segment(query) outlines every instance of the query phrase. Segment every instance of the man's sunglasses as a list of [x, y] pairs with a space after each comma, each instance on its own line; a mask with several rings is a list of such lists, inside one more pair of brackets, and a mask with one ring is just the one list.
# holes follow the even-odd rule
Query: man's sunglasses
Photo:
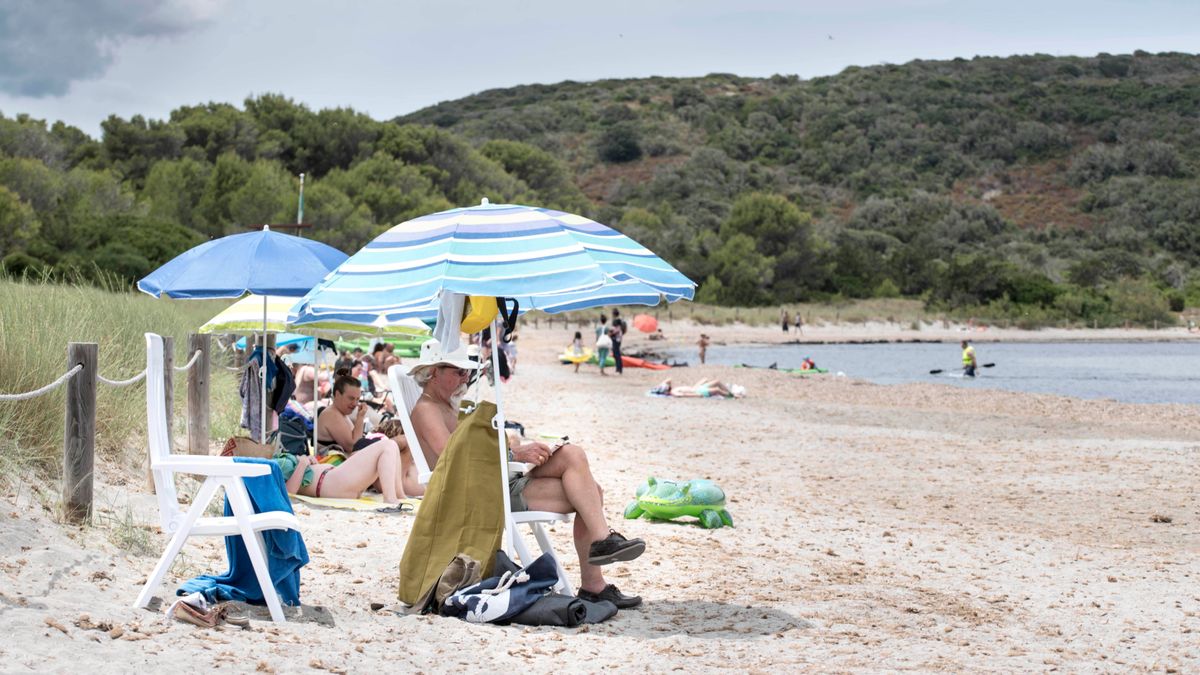
[[467, 375], [468, 371], [462, 368], [451, 366], [442, 366], [441, 368], [444, 370], [450, 370], [454, 372], [458, 377], [463, 377]]

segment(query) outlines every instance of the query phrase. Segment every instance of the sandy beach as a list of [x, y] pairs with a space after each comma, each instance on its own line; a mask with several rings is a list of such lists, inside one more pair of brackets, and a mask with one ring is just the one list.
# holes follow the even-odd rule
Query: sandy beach
[[[659, 399], [644, 395], [663, 373], [638, 369], [601, 378], [591, 366], [576, 374], [553, 359], [576, 329], [542, 324], [522, 330], [517, 374], [504, 393], [509, 416], [533, 431], [563, 432], [589, 451], [613, 528], [649, 542], [642, 559], [605, 569], [622, 590], [643, 595], [645, 604], [600, 625], [577, 629], [476, 626], [450, 618], [401, 616], [370, 610], [371, 603], [395, 603], [398, 562], [414, 517], [296, 506], [312, 561], [301, 573], [303, 606], [284, 626], [256, 619], [249, 631], [164, 622], [161, 613], [130, 608], [164, 543], [143, 475], [102, 465], [97, 478], [97, 526], [77, 529], [57, 524], [28, 485], [10, 485], [0, 499], [0, 632], [0, 670], [7, 672], [157, 672], [210, 666], [246, 671], [414, 672], [687, 671], [1193, 671], [1200, 667], [1200, 406], [1131, 404], [962, 388], [936, 383], [884, 386], [838, 377], [800, 378], [777, 372], [696, 365], [670, 373], [678, 383], [709, 376], [747, 387], [745, 400]], [[647, 476], [671, 479], [712, 478], [726, 490], [735, 527], [707, 531], [693, 525], [621, 519], [624, 506]], [[956, 340], [965, 333], [955, 328], [915, 331], [899, 324], [805, 327], [805, 340]], [[1185, 331], [971, 331], [975, 341], [1031, 339], [1197, 339]], [[796, 340], [777, 328], [707, 327], [678, 322], [662, 325], [670, 345], [692, 345], [702, 329], [718, 343]], [[185, 577], [226, 570], [222, 542], [192, 539], [160, 592], [166, 598]], [[152, 553], [135, 555], [116, 544], [121, 527], [145, 531]], [[577, 581], [568, 525], [551, 533]], [[632, 335], [625, 351], [657, 344]]]

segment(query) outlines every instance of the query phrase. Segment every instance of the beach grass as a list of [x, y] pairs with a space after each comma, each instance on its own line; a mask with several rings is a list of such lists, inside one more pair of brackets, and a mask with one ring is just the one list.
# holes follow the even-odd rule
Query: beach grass
[[[129, 379], [145, 367], [145, 331], [175, 337], [175, 364], [187, 363], [186, 336], [228, 305], [229, 301], [182, 301], [158, 299], [119, 288], [53, 283], [46, 280], [0, 280], [0, 393], [27, 393], [51, 382], [67, 371], [66, 349], [69, 342], [98, 342], [98, 374], [113, 380]], [[61, 460], [64, 429], [65, 386], [37, 398], [18, 402], [0, 402], [0, 465], [56, 474]], [[145, 429], [144, 383], [117, 388], [98, 382], [96, 401], [96, 452], [103, 459], [121, 459], [129, 447], [144, 447]], [[214, 363], [212, 388], [215, 408], [225, 412], [230, 394], [235, 402], [237, 395], [232, 375]], [[182, 425], [186, 395], [186, 375], [178, 372], [175, 379], [176, 425]], [[229, 424], [214, 417], [214, 433]]]

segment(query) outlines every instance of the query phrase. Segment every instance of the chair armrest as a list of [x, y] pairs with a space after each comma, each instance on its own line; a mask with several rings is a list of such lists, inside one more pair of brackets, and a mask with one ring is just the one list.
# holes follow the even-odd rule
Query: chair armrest
[[176, 472], [212, 476], [245, 477], [263, 476], [271, 473], [271, 467], [267, 464], [234, 462], [232, 458], [199, 456], [195, 457], [187, 457], [174, 456], [154, 463], [153, 469], [164, 469]]

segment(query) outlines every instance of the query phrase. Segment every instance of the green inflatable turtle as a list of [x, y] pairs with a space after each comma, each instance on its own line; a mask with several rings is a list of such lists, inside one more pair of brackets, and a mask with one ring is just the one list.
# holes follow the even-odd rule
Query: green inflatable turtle
[[625, 519], [635, 519], [644, 516], [654, 519], [670, 520], [682, 516], [696, 517], [703, 528], [710, 529], [733, 525], [732, 519], [725, 507], [725, 492], [710, 480], [696, 479], [685, 482], [666, 481], [651, 477], [636, 490], [637, 499], [628, 504], [624, 512]]

